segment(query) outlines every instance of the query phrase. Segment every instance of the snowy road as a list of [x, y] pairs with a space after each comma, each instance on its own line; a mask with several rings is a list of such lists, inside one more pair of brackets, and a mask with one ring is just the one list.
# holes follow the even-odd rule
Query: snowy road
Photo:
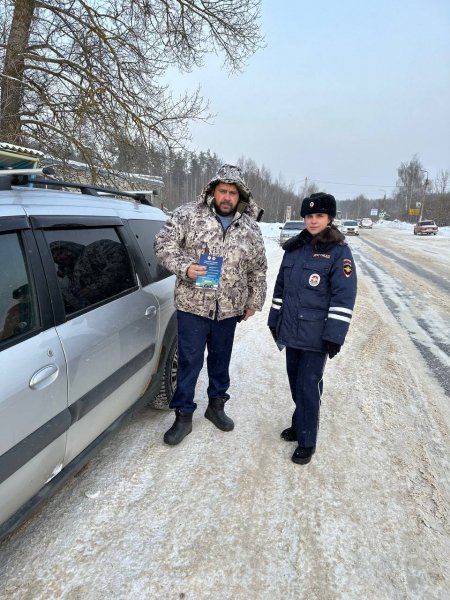
[[289, 461], [295, 445], [280, 441], [279, 432], [290, 423], [291, 406], [284, 366], [284, 353], [277, 352], [265, 325], [274, 280], [283, 253], [275, 240], [280, 230], [265, 224], [269, 269], [269, 297], [263, 312], [239, 326], [233, 355], [230, 412], [236, 423], [235, 431], [224, 434], [202, 417], [207, 404], [204, 372], [197, 387], [198, 408], [192, 433], [176, 448], [164, 446], [161, 436], [173, 420], [171, 413], [147, 409], [138, 413], [61, 491], [0, 548], [0, 596], [2, 600], [59, 599], [278, 600], [450, 599], [449, 478], [450, 430], [448, 334], [450, 319], [448, 292], [450, 238], [414, 238], [409, 232], [375, 229], [362, 231], [360, 239], [349, 239], [359, 270], [359, 296], [349, 337], [342, 352], [327, 364], [318, 449], [310, 464], [303, 467]]
[[399, 323], [407, 332], [436, 378], [450, 398], [450, 324], [449, 320], [450, 288], [450, 242], [449, 238], [414, 237], [408, 232], [382, 229], [363, 230], [359, 239], [350, 241], [360, 268], [377, 288], [384, 302]]

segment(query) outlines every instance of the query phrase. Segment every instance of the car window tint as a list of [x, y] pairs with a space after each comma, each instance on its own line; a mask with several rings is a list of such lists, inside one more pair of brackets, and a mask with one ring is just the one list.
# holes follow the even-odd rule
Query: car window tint
[[68, 315], [113, 298], [120, 293], [132, 288], [136, 285], [135, 274], [127, 251], [114, 228], [88, 228], [84, 229], [57, 230], [45, 231], [45, 236], [51, 252], [66, 313]]
[[155, 236], [164, 224], [162, 221], [153, 221], [132, 219], [134, 220], [129, 220], [129, 225], [136, 238], [150, 271], [151, 282], [155, 282], [170, 276], [172, 273], [163, 266], [157, 258], [153, 247]]
[[305, 226], [304, 222], [290, 222], [284, 224], [283, 228], [289, 230], [296, 230], [303, 229]]
[[0, 260], [2, 279], [0, 290], [0, 340], [10, 340], [37, 329], [40, 325], [34, 288], [28, 272], [24, 250], [19, 235], [15, 233], [0, 234]]

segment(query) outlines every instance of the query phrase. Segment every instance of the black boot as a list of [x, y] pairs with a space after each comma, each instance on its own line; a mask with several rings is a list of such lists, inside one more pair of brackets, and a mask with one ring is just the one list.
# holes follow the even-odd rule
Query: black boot
[[295, 431], [293, 427], [288, 427], [290, 428], [285, 429], [281, 432], [280, 437], [285, 441], [291, 442], [292, 441], [297, 441], [297, 436]]
[[315, 451], [315, 447], [306, 447], [298, 446], [294, 452], [292, 456], [292, 462], [299, 464], [305, 464], [309, 463]]
[[211, 421], [216, 427], [223, 431], [231, 431], [234, 427], [234, 421], [225, 414], [224, 409], [225, 400], [221, 398], [210, 398], [208, 406], [205, 413], [205, 417]]
[[169, 430], [165, 432], [164, 437], [164, 442], [169, 445], [176, 445], [180, 443], [192, 430], [192, 414], [188, 414], [184, 415], [176, 411], [175, 414], [176, 418], [174, 423]]

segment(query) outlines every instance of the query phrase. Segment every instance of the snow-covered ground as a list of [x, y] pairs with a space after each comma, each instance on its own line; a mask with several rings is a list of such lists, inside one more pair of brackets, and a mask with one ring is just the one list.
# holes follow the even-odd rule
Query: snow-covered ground
[[193, 432], [177, 447], [164, 446], [162, 436], [174, 419], [170, 412], [143, 409], [101, 449], [86, 467], [0, 548], [0, 597], [4, 600], [66, 599], [273, 600], [401, 600], [450, 599], [449, 493], [450, 431], [448, 334], [450, 322], [448, 295], [450, 264], [450, 236], [441, 230], [439, 236], [416, 238], [408, 228], [387, 222], [349, 240], [358, 268], [359, 289], [354, 318], [346, 344], [339, 355], [327, 363], [318, 448], [309, 466], [296, 465], [289, 460], [295, 446], [279, 439], [279, 432], [289, 424], [292, 409], [282, 352], [275, 348], [266, 326], [272, 288], [283, 253], [277, 241], [281, 224], [262, 224], [269, 264], [268, 297], [263, 311], [238, 327], [231, 369], [231, 398], [227, 410], [237, 423], [233, 432], [222, 433], [202, 416], [207, 404], [205, 372], [200, 375]]
[[[414, 224], [398, 221], [380, 221], [374, 223], [374, 229], [384, 229], [407, 232], [412, 235], [413, 235]], [[279, 232], [279, 228], [282, 227], [283, 223], [261, 223], [261, 228], [265, 234], [263, 235], [277, 236]], [[438, 228], [438, 232], [436, 236], [450, 237], [450, 226]], [[434, 236], [422, 236], [425, 237], [436, 237]]]
[[[397, 221], [383, 221], [375, 223], [374, 228], [384, 228], [396, 230], [396, 231], [401, 230], [406, 231], [411, 234], [413, 234], [414, 224], [410, 223], [403, 222]], [[437, 236], [450, 237], [450, 226], [440, 227], [438, 230]]]

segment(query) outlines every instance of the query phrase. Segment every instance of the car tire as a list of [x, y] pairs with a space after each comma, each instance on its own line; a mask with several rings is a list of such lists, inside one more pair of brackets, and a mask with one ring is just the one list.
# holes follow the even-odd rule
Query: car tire
[[176, 379], [178, 359], [177, 346], [177, 339], [175, 338], [171, 344], [165, 362], [160, 391], [156, 397], [148, 403], [149, 406], [156, 409], [165, 410], [169, 410], [169, 404], [172, 398], [176, 388]]

